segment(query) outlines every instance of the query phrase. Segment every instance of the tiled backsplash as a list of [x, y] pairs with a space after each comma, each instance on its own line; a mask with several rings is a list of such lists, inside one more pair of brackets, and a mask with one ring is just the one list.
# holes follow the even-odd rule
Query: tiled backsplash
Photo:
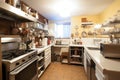
[[[102, 43], [111, 41], [108, 39], [110, 38], [81, 38], [82, 44], [87, 45], [91, 45], [98, 46], [100, 42], [101, 43], [102, 41]], [[71, 44], [74, 39], [59, 39], [55, 39], [55, 42], [58, 40], [62, 41], [61, 42], [61, 44]]]
[[60, 43], [62, 44], [70, 44], [70, 39], [55, 39], [55, 43], [57, 40], [62, 42]]
[[109, 38], [81, 38], [83, 44], [86, 45], [91, 45], [98, 46], [100, 42], [104, 43], [105, 42], [109, 42], [110, 41]]

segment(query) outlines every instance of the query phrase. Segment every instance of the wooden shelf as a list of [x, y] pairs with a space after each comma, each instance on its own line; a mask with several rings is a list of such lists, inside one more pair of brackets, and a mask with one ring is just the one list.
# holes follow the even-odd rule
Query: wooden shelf
[[70, 57], [81, 58], [81, 56], [79, 55], [70, 55], [72, 56]]
[[68, 63], [68, 59], [64, 59], [60, 62], [63, 63]]
[[71, 60], [70, 64], [84, 64], [82, 62], [72, 61]]
[[93, 25], [93, 22], [81, 22], [81, 26], [84, 27], [90, 26]]

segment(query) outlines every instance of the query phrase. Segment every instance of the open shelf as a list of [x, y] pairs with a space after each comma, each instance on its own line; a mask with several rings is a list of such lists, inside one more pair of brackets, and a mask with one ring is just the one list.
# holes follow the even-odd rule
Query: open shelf
[[72, 64], [83, 64], [83, 52], [84, 50], [83, 49], [85, 48], [81, 47], [74, 47], [76, 46], [72, 47], [71, 45], [69, 55], [69, 63]]
[[81, 58], [81, 56], [79, 55], [70, 55], [72, 56], [70, 57]]
[[38, 73], [38, 78], [42, 75], [44, 71], [41, 71], [39, 75]]
[[43, 67], [44, 67], [44, 65], [40, 65], [42, 66], [38, 67], [38, 71], [39, 70]]
[[41, 60], [45, 58], [43, 57], [39, 57], [38, 61], [40, 61]]
[[61, 63], [68, 63], [68, 58], [67, 60], [66, 58], [62, 60]]
[[84, 64], [81, 62], [71, 61], [70, 64], [82, 64], [80, 65]]
[[30, 21], [37, 22], [38, 20], [34, 17], [22, 11], [22, 10], [10, 5], [11, 4], [8, 4], [4, 2], [0, 2], [0, 10], [1, 14], [0, 12], [0, 17], [3, 18], [13, 21], [23, 21], [21, 22], [28, 21], [26, 22]]

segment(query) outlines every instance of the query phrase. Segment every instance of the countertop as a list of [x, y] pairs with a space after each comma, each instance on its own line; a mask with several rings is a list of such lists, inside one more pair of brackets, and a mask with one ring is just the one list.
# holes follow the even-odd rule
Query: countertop
[[42, 48], [35, 48], [38, 52], [39, 53], [52, 46], [57, 47], [65, 47], [74, 46], [79, 47], [83, 47], [87, 50], [88, 54], [95, 63], [100, 70], [104, 73], [113, 72], [119, 72], [120, 74], [120, 59], [115, 59], [105, 58], [101, 53], [100, 55], [100, 50], [91, 50], [86, 47], [97, 47], [93, 45], [78, 45], [74, 44], [64, 45], [59, 45], [51, 44]]
[[120, 59], [115, 59], [105, 58], [100, 52], [100, 50], [90, 50], [85, 46], [83, 47], [87, 50], [88, 54], [92, 59], [98, 67], [103, 73], [114, 72], [119, 72], [120, 74]]
[[37, 50], [38, 54], [39, 53], [50, 47], [54, 45], [53, 43], [51, 44], [43, 47], [33, 48], [33, 49]]
[[92, 47], [97, 47], [94, 45], [90, 45], [78, 44], [67, 44], [55, 45], [55, 44], [52, 46], [57, 47], [85, 47], [83, 46]]

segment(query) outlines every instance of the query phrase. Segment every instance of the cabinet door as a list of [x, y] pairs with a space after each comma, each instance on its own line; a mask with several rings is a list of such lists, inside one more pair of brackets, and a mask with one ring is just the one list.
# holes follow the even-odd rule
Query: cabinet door
[[95, 74], [97, 78], [97, 80], [105, 80], [105, 77], [98, 67], [96, 65], [96, 73]]
[[86, 56], [87, 52], [88, 51], [84, 50], [84, 69], [87, 74], [87, 69], [86, 60]]
[[51, 62], [51, 57], [50, 55], [47, 59], [46, 57], [45, 64], [45, 68], [49, 67], [48, 66]]

